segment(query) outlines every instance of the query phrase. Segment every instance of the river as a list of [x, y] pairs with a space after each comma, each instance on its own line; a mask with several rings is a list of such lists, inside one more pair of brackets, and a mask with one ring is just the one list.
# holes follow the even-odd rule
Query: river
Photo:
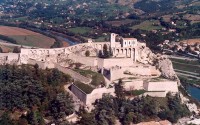
[[78, 42], [76, 41], [74, 41], [68, 38], [63, 36], [64, 35], [60, 35], [61, 33], [60, 34], [58, 33], [54, 34], [56, 33], [52, 33], [52, 32], [47, 30], [47, 31], [42, 30], [38, 29], [31, 28], [31, 30], [35, 31], [36, 32], [43, 33], [41, 34], [45, 33], [47, 36], [50, 35], [55, 37], [61, 41], [63, 41], [67, 42], [70, 46], [78, 44]]
[[57, 36], [58, 38], [59, 39], [68, 43], [69, 43], [70, 46], [77, 44], [78, 44], [78, 43], [67, 38], [61, 36]]
[[196, 100], [200, 101], [200, 88], [199, 88], [189, 85], [187, 88], [188, 93], [195, 99], [198, 99]]

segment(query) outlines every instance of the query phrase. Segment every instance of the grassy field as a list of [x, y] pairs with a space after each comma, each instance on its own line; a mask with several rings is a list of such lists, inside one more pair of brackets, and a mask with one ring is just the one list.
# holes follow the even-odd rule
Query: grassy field
[[92, 80], [91, 84], [95, 86], [104, 85], [105, 83], [105, 81], [103, 75], [99, 73], [94, 72], [90, 70], [87, 70], [75, 69], [75, 71], [80, 73], [82, 75], [87, 77], [91, 77], [92, 79]]
[[78, 81], [77, 80], [74, 84], [83, 91], [87, 94], [90, 94], [94, 89], [90, 86], [86, 84], [82, 83]]
[[179, 78], [184, 78], [188, 80], [187, 82], [189, 82], [191, 84], [200, 84], [198, 78], [200, 74], [200, 62], [196, 60], [197, 61], [192, 61], [180, 59], [171, 59], [171, 60], [173, 64], [174, 69], [179, 71], [176, 71]]
[[0, 27], [0, 34], [6, 36], [7, 36], [17, 41], [18, 44], [32, 46], [46, 48], [50, 48], [53, 44], [56, 41], [53, 39], [48, 37], [41, 34], [24, 29], [15, 27], [1, 26]]
[[138, 29], [150, 31], [153, 30], [157, 30], [162, 29], [162, 26], [161, 26], [159, 21], [157, 20], [149, 20], [145, 21], [141, 23], [138, 25], [133, 26], [131, 27], [133, 30]]
[[[97, 42], [105, 42], [109, 41], [109, 37], [111, 36], [108, 35], [106, 36], [102, 36], [96, 39], [94, 39], [96, 43]], [[108, 40], [105, 40], [106, 39]]]
[[125, 94], [129, 96], [137, 96], [145, 93], [147, 91], [143, 90], [133, 90], [129, 91], [126, 91]]
[[200, 66], [200, 62], [196, 60], [194, 61], [193, 59], [192, 61], [190, 60], [176, 59], [169, 59], [173, 62], [177, 62], [185, 64], [198, 65]]
[[119, 26], [132, 23], [133, 21], [134, 20], [126, 19], [125, 20], [111, 21], [106, 21], [107, 24], [114, 26]]
[[92, 31], [92, 28], [86, 27], [75, 27], [77, 28], [72, 28], [66, 29], [69, 31], [73, 33], [82, 35], [83, 34], [88, 33]]
[[200, 22], [200, 15], [195, 14], [197, 15], [193, 14], [187, 14], [183, 16], [183, 20], [184, 19], [191, 21], [191, 23], [196, 23]]
[[175, 70], [176, 69], [190, 72], [199, 73], [200, 73], [200, 67], [196, 65], [193, 65], [182, 63], [173, 62], [173, 66]]

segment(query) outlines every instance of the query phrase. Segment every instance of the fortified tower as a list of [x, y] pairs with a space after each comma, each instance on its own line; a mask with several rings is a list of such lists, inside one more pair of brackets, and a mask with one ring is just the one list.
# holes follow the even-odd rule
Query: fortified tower
[[111, 41], [110, 45], [111, 43], [111, 48], [115, 48], [116, 36], [118, 35], [114, 33], [111, 33]]

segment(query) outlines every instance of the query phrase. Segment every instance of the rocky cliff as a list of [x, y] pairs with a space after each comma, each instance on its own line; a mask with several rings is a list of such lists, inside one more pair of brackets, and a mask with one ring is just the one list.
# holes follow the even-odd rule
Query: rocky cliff
[[155, 65], [157, 69], [159, 69], [161, 73], [162, 76], [166, 78], [171, 80], [175, 80], [179, 81], [179, 80], [173, 68], [173, 66], [171, 60], [169, 60], [167, 56], [162, 55], [158, 54], [157, 55], [152, 52], [148, 47], [139, 47], [138, 52], [139, 56], [138, 54], [139, 59], [138, 57], [138, 62], [140, 62], [144, 64], [145, 64], [149, 63], [147, 64]]

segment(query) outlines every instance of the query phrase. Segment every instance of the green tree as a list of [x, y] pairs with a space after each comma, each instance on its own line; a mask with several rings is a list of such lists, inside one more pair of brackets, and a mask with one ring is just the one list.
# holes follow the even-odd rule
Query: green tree
[[37, 110], [35, 110], [31, 111], [27, 116], [27, 119], [29, 123], [29, 124], [34, 125], [44, 125], [44, 121], [41, 113]]
[[54, 119], [58, 119], [63, 118], [73, 113], [74, 111], [73, 102], [72, 97], [68, 94], [70, 93], [59, 93], [56, 98], [57, 99], [52, 100], [49, 107], [50, 107], [51, 114], [53, 115]]
[[105, 58], [109, 58], [110, 56], [110, 51], [109, 53], [108, 48], [106, 44], [104, 44], [103, 47], [103, 57]]
[[3, 50], [0, 46], [0, 53], [3, 53]]
[[125, 125], [130, 125], [131, 122], [133, 122], [134, 114], [133, 112], [129, 112], [129, 113], [125, 115], [124, 124]]
[[78, 121], [78, 125], [97, 125], [95, 118], [95, 116], [93, 112], [91, 113], [86, 113], [82, 115], [80, 121]]
[[9, 116], [9, 113], [5, 112], [4, 112], [0, 119], [0, 125], [14, 125], [12, 121]]
[[90, 56], [90, 51], [88, 49], [85, 53], [85, 56], [88, 57]]
[[103, 54], [102, 50], [99, 50], [98, 58], [99, 56], [99, 58], [103, 58]]
[[34, 66], [36, 75], [38, 75], [39, 64], [38, 66], [37, 62]]
[[20, 53], [20, 48], [16, 46], [15, 46], [13, 50], [13, 53]]
[[122, 85], [123, 83], [121, 79], [120, 79], [118, 83], [116, 84], [115, 85], [115, 93], [118, 98], [124, 98], [124, 89]]

